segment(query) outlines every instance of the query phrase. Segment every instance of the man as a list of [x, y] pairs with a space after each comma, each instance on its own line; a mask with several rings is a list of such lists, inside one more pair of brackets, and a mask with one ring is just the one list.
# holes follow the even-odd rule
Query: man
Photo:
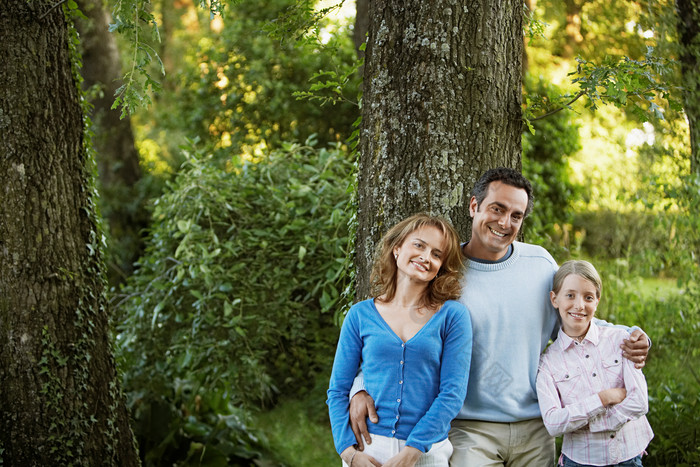
[[[515, 241], [524, 220], [532, 209], [532, 190], [529, 181], [518, 172], [507, 168], [490, 169], [478, 180], [472, 192], [469, 209], [473, 221], [471, 239], [461, 247], [466, 258], [463, 294], [461, 300], [470, 311], [473, 330], [473, 350], [467, 397], [459, 414], [453, 422], [449, 437], [454, 449], [450, 464], [461, 467], [495, 466], [537, 466], [554, 465], [555, 446], [542, 421], [537, 399], [535, 382], [540, 354], [558, 331], [558, 317], [549, 299], [556, 262], [546, 250], [538, 246]], [[361, 449], [364, 440], [370, 442], [365, 420], [369, 414], [370, 421], [377, 421], [372, 398], [362, 389], [352, 398], [350, 410], [351, 424]], [[648, 340], [640, 330], [634, 330], [623, 348], [624, 354], [640, 367], [644, 365], [649, 346]]]

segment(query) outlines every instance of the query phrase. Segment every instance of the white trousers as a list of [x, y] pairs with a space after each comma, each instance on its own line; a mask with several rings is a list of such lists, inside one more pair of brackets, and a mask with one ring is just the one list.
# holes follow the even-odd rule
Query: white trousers
[[[396, 454], [398, 454], [404, 447], [407, 441], [373, 434], [369, 434], [372, 440], [371, 444], [365, 444], [364, 452], [383, 464]], [[418, 467], [448, 467], [450, 458], [453, 450], [452, 445], [448, 438], [440, 442], [433, 444], [430, 450], [422, 454], [415, 466]], [[343, 467], [348, 467], [346, 463], [342, 462]]]

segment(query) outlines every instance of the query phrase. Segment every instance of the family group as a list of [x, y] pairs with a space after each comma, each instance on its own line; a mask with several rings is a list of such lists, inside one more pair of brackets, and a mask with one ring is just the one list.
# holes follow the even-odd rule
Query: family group
[[[602, 292], [601, 278], [591, 263], [579, 260], [558, 264], [543, 247], [516, 241], [523, 222], [533, 208], [532, 184], [515, 169], [499, 168], [486, 171], [472, 189], [469, 207], [472, 224], [470, 241], [461, 244], [454, 228], [445, 218], [417, 213], [393, 226], [381, 240], [372, 271], [372, 298], [354, 304], [345, 317], [335, 355], [327, 401], [335, 446], [345, 467], [394, 466], [642, 466], [641, 458], [653, 434], [645, 415], [648, 409], [647, 385], [642, 372], [651, 343], [641, 329], [609, 324], [594, 317]], [[554, 437], [564, 435], [558, 460]]]

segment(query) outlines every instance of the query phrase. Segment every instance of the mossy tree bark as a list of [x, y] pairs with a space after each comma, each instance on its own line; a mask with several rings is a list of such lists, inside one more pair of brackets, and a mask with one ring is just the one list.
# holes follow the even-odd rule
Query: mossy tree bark
[[83, 113], [73, 61], [76, 39], [61, 7], [51, 9], [55, 2], [43, 0], [10, 0], [0, 3], [0, 29], [4, 34], [0, 46], [0, 191], [0, 415], [0, 464], [13, 466], [80, 465], [138, 465], [138, 459], [111, 349], [101, 256], [101, 237], [94, 207], [94, 177], [83, 128]]
[[422, 211], [443, 215], [451, 220], [464, 240], [468, 238], [470, 225], [468, 206], [471, 187], [484, 170], [501, 165], [521, 169], [521, 68], [523, 49], [522, 19], [523, 1], [489, 2], [458, 2], [454, 0], [380, 0], [370, 2], [369, 11], [370, 20], [366, 53], [358, 179], [358, 229], [356, 243], [357, 299], [369, 295], [369, 275], [375, 246], [383, 233], [392, 225], [406, 216]]

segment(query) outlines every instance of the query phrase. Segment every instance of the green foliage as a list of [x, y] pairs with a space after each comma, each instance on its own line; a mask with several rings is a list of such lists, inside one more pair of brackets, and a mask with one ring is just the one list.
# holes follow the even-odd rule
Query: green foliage
[[[571, 222], [571, 202], [578, 194], [581, 189], [569, 181], [569, 169], [568, 158], [581, 148], [578, 132], [579, 126], [573, 121], [570, 113], [563, 112], [552, 115], [547, 118], [532, 122], [532, 132], [524, 131], [522, 138], [522, 153], [523, 173], [533, 183], [534, 198], [536, 207], [527, 219], [526, 234], [529, 239], [539, 238], [538, 243], [544, 243], [550, 250], [556, 247], [564, 225]], [[532, 96], [544, 98], [549, 95], [559, 95], [562, 90], [543, 79], [536, 79], [526, 74], [524, 96], [527, 101]]]
[[317, 8], [319, 2], [316, 0], [298, 0], [292, 3], [287, 3], [282, 12], [274, 19], [265, 25], [265, 30], [275, 39], [281, 41], [287, 41], [293, 43], [298, 43], [310, 40], [317, 43], [319, 36], [320, 28], [327, 16], [336, 10], [340, 10], [345, 2], [345, 0], [337, 0], [337, 3], [332, 3], [328, 6], [323, 8]]
[[[340, 148], [316, 149], [308, 145], [287, 144], [257, 163], [230, 162], [223, 167], [197, 150], [189, 153], [182, 170], [156, 203], [146, 253], [125, 291], [118, 341], [126, 388], [136, 423], [136, 431], [146, 458], [156, 464], [177, 457], [198, 443], [211, 450], [218, 417], [230, 415], [232, 406], [249, 407], [269, 402], [278, 390], [296, 393], [313, 383], [316, 374], [327, 374], [338, 330], [334, 323], [334, 310], [342, 308], [347, 268], [347, 191], [354, 168]], [[215, 440], [229, 439], [236, 430], [227, 424]]]
[[596, 265], [603, 279], [603, 297], [598, 308], [598, 315], [612, 322], [640, 326], [651, 338], [653, 343], [645, 371], [649, 393], [649, 412], [647, 416], [656, 436], [647, 450], [650, 455], [644, 459], [645, 465], [656, 466], [681, 465], [697, 465], [700, 460], [700, 433], [698, 429], [700, 405], [700, 350], [695, 343], [700, 327], [700, 305], [698, 284], [689, 284], [669, 294], [646, 293], [647, 283], [629, 274], [627, 261], [621, 260], [614, 261], [596, 260]]
[[323, 70], [316, 73], [311, 76], [310, 81], [316, 81], [312, 83], [308, 91], [296, 91], [292, 94], [299, 99], [308, 99], [312, 101], [316, 101], [322, 106], [329, 103], [333, 105], [339, 102], [344, 101], [354, 103], [354, 101], [345, 95], [346, 90], [364, 63], [364, 59], [358, 59], [353, 66], [346, 66], [341, 70]]
[[[176, 53], [163, 90], [150, 113], [142, 114], [150, 130], [148, 136], [173, 154], [186, 138], [199, 138], [202, 144], [227, 156], [231, 150], [257, 155], [280, 146], [283, 141], [304, 141], [313, 133], [321, 144], [346, 140], [359, 113], [356, 101], [360, 80], [356, 73], [357, 57], [347, 29], [324, 23], [318, 25], [327, 41], [323, 42], [318, 36], [308, 35], [296, 42], [288, 35], [282, 39], [273, 33], [273, 27], [281, 28], [286, 24], [277, 18], [294, 7], [297, 3], [289, 0], [274, 0], [267, 2], [241, 2], [228, 8], [219, 33], [205, 28], [183, 30], [171, 39], [171, 54]], [[313, 94], [330, 105], [319, 106], [317, 101], [295, 98], [309, 92], [309, 86], [324, 88]], [[208, 17], [198, 19], [205, 25]]]
[[545, 32], [548, 25], [543, 20], [539, 19], [534, 11], [530, 10], [526, 3], [523, 7], [524, 32], [526, 37], [531, 40], [537, 38], [545, 38]]
[[[307, 91], [294, 91], [293, 95], [298, 99], [306, 99], [317, 102], [321, 106], [328, 104], [334, 105], [340, 102], [346, 102], [358, 106], [358, 94], [359, 71], [364, 63], [364, 58], [355, 58], [354, 52], [348, 56], [349, 50], [345, 50], [351, 45], [348, 41], [350, 36], [343, 28], [332, 35], [324, 27], [331, 26], [325, 18], [331, 13], [342, 8], [346, 0], [342, 0], [325, 8], [316, 9], [318, 2], [314, 0], [297, 2], [287, 8], [285, 12], [266, 24], [264, 28], [273, 39], [307, 50], [319, 50], [331, 53], [332, 59], [326, 64], [331, 68], [321, 68], [308, 79], [312, 83]], [[366, 44], [363, 43], [359, 48], [364, 52]], [[324, 34], [331, 38], [325, 41]], [[339, 53], [343, 60], [336, 59]]]
[[[112, 286], [122, 283], [127, 279], [133, 268], [133, 263], [138, 257], [143, 247], [142, 229], [149, 223], [147, 204], [162, 192], [167, 178], [160, 174], [146, 173], [134, 185], [116, 184], [106, 185], [98, 182], [98, 190], [100, 194], [99, 205], [106, 226], [105, 233], [105, 246], [104, 250], [108, 284]], [[110, 222], [116, 216], [116, 212], [119, 216], [117, 222]]]
[[680, 105], [671, 95], [669, 86], [662, 81], [663, 76], [670, 73], [670, 65], [667, 60], [654, 56], [652, 47], [648, 47], [645, 59], [641, 61], [633, 60], [627, 57], [620, 58], [609, 56], [605, 57], [599, 65], [579, 57], [575, 60], [579, 63], [576, 70], [568, 75], [574, 76], [572, 82], [578, 85], [580, 92], [587, 97], [586, 107], [594, 110], [601, 104], [612, 104], [620, 108], [628, 107], [641, 122], [648, 121], [650, 115], [661, 120], [664, 116], [655, 100], [659, 97], [667, 101], [670, 108], [674, 110], [680, 110]]
[[[544, 0], [536, 3], [537, 12], [551, 27], [547, 36], [547, 47], [554, 56], [568, 56], [573, 53], [578, 54], [587, 59], [593, 59], [600, 56], [601, 51], [608, 53], [613, 51], [637, 60], [639, 51], [649, 42], [641, 33], [650, 27], [646, 21], [642, 30], [642, 19], [647, 11], [653, 7], [650, 2], [635, 2], [600, 0], [573, 0], [565, 2], [554, 0]], [[666, 0], [659, 0], [653, 3], [669, 8]]]
[[161, 76], [165, 73], [163, 65], [155, 49], [142, 37], [149, 32], [153, 40], [160, 42], [159, 30], [148, 1], [144, 0], [117, 0], [112, 13], [114, 23], [110, 25], [110, 32], [117, 32], [128, 37], [128, 43], [131, 48], [130, 67], [123, 78], [124, 84], [117, 89], [113, 109], [121, 106], [122, 116], [132, 112], [137, 108], [152, 104], [150, 93], [161, 90], [160, 82], [155, 79], [151, 67], [154, 60], [158, 63]]
[[672, 247], [679, 251], [681, 267], [677, 276], [681, 285], [689, 287], [693, 284], [697, 286], [700, 282], [700, 217], [698, 213], [700, 209], [700, 174], [691, 173], [681, 177], [681, 185], [666, 187], [669, 198], [677, 203], [681, 215], [676, 223], [671, 226], [674, 232]]
[[659, 388], [654, 388], [650, 393], [650, 408], [648, 417], [651, 421], [655, 434], [649, 453], [649, 457], [645, 459], [645, 465], [690, 467], [700, 465], [700, 437], [697, 430], [698, 424], [698, 413], [700, 409], [700, 396], [697, 392], [698, 385], [679, 384], [672, 381], [668, 381]]
[[66, 367], [69, 359], [61, 354], [50, 337], [47, 325], [42, 330], [42, 355], [39, 364], [39, 374], [44, 380], [40, 393], [45, 400], [47, 413], [51, 420], [49, 430], [50, 434], [47, 440], [47, 446], [53, 459], [58, 463], [66, 464], [83, 459], [83, 451], [86, 434], [89, 430], [89, 423], [76, 417], [73, 419], [74, 414], [67, 410], [65, 389], [65, 385], [59, 374], [66, 371]]
[[339, 458], [334, 448], [327, 408], [325, 404], [325, 390], [328, 386], [328, 376], [319, 379], [319, 383], [323, 383], [324, 392], [314, 391], [310, 394], [296, 395], [296, 399], [284, 399], [272, 410], [255, 414], [253, 426], [266, 434], [271, 446], [285, 465], [299, 467], [333, 466], [339, 464]]
[[579, 237], [580, 246], [587, 255], [595, 257], [620, 258], [625, 260], [631, 272], [647, 277], [659, 275], [674, 278], [687, 251], [685, 248], [677, 248], [675, 229], [669, 228], [683, 219], [677, 213], [661, 212], [621, 212], [610, 210], [593, 211], [576, 213], [572, 222], [573, 234]]
[[648, 184], [645, 191], [632, 194], [638, 199], [646, 200], [645, 209], [636, 209], [623, 212], [609, 209], [601, 209], [575, 213], [572, 225], [572, 230], [585, 254], [593, 257], [616, 258], [624, 260], [630, 272], [645, 277], [659, 276], [678, 279], [680, 285], [685, 287], [698, 281], [698, 264], [700, 256], [700, 222], [696, 214], [700, 208], [700, 178], [692, 175], [679, 176], [675, 172], [672, 179], [664, 178], [663, 174], [649, 173], [645, 178]]
[[530, 72], [551, 77], [561, 76], [562, 71], [576, 67], [576, 71], [568, 73], [573, 86], [566, 85], [567, 91], [559, 96], [548, 95], [543, 101], [531, 95], [523, 115], [525, 124], [549, 114], [565, 109], [573, 109], [572, 104], [583, 97], [587, 108], [594, 110], [601, 105], [612, 104], [628, 112], [627, 118], [643, 122], [663, 117], [662, 102], [669, 108], [679, 109], [680, 89], [673, 83], [678, 83], [677, 45], [674, 44], [676, 15], [674, 3], [666, 0], [642, 3], [598, 0], [561, 2], [546, 0], [538, 3], [530, 16], [530, 22], [535, 21], [539, 25], [527, 43]]
[[578, 64], [575, 72], [570, 72], [571, 82], [579, 88], [575, 94], [545, 95], [526, 95], [523, 117], [525, 123], [533, 133], [532, 122], [551, 115], [565, 109], [573, 110], [572, 104], [582, 97], [586, 98], [586, 107], [594, 111], [601, 105], [611, 104], [630, 112], [641, 122], [649, 122], [650, 118], [663, 119], [663, 111], [659, 104], [660, 100], [665, 100], [669, 108], [676, 111], [680, 110], [681, 106], [671, 92], [671, 87], [665, 83], [664, 76], [671, 72], [671, 63], [653, 55], [653, 48], [649, 46], [645, 59], [641, 61], [633, 60], [628, 57], [607, 56], [598, 64], [580, 57], [575, 58]]
[[191, 465], [204, 466], [254, 465], [255, 461], [264, 460], [269, 465], [279, 465], [265, 438], [259, 432], [255, 433], [248, 424], [251, 419], [246, 412], [222, 401], [222, 395], [218, 393], [201, 391], [202, 396], [191, 397], [196, 388], [182, 381], [178, 381], [168, 387], [149, 385], [129, 394], [132, 403], [131, 410], [134, 418], [132, 427], [138, 438], [142, 462], [147, 466], [158, 466], [162, 465], [185, 466]]

